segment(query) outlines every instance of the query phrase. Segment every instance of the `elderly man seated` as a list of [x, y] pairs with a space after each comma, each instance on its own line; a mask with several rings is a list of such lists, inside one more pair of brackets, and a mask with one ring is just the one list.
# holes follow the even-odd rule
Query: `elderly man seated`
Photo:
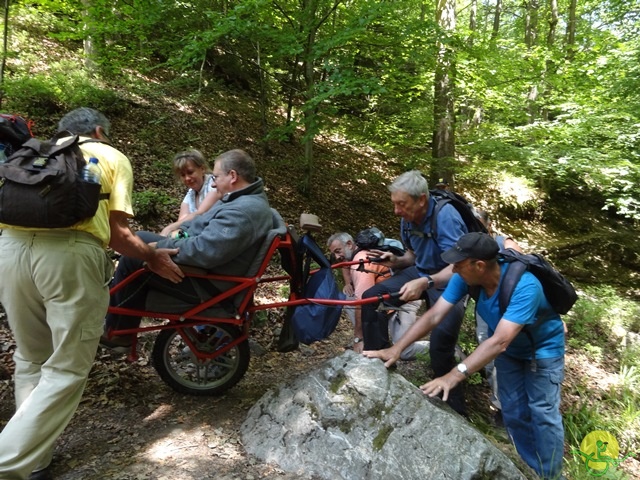
[[[247, 153], [241, 150], [230, 150], [215, 159], [213, 174], [214, 184], [223, 197], [210, 210], [181, 225], [180, 231], [167, 237], [145, 231], [137, 233], [146, 243], [159, 248], [176, 248], [179, 252], [172, 258], [177, 264], [198, 267], [213, 273], [241, 276], [247, 272], [273, 224], [271, 210], [260, 178], [256, 177], [255, 163]], [[196, 304], [222, 291], [218, 286], [207, 280], [188, 277], [178, 283], [174, 283], [148, 272], [111, 296], [111, 305], [144, 310], [146, 297], [150, 290], [159, 290], [185, 303]], [[107, 314], [104, 334], [101, 339], [101, 345], [109, 348], [124, 349], [132, 346], [134, 335], [113, 336], [109, 338], [106, 334], [109, 330], [136, 328], [140, 325], [141, 317]], [[144, 265], [139, 259], [123, 256], [120, 261], [113, 281], [117, 284]]]

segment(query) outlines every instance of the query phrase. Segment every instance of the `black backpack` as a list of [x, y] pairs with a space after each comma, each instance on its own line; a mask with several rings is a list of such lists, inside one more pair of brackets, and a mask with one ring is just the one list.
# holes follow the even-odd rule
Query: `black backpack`
[[454, 206], [460, 215], [468, 230], [468, 233], [475, 232], [489, 233], [486, 228], [476, 215], [474, 208], [468, 200], [458, 193], [447, 190], [434, 189], [429, 192], [436, 201], [434, 212], [432, 216], [431, 230], [434, 236], [437, 235], [437, 219], [439, 211], [447, 204]]
[[468, 233], [477, 232], [488, 233], [486, 228], [476, 215], [474, 208], [462, 195], [448, 190], [434, 189], [429, 191], [430, 195], [436, 202], [431, 219], [430, 232], [426, 233], [415, 229], [408, 229], [403, 220], [403, 233], [416, 236], [432, 238], [437, 244], [437, 220], [439, 212], [445, 205], [450, 204], [457, 210], [467, 228]]
[[572, 284], [561, 274], [540, 254], [524, 254], [512, 249], [506, 249], [498, 255], [505, 263], [509, 263], [500, 287], [499, 297], [500, 313], [504, 314], [517, 284], [525, 271], [531, 272], [540, 282], [547, 300], [556, 313], [565, 314], [570, 310], [577, 300], [577, 294]]
[[[41, 141], [35, 138], [29, 140], [4, 163], [0, 165], [0, 223], [24, 227], [47, 228], [67, 228], [80, 221], [95, 215], [100, 200], [108, 198], [108, 194], [100, 194], [101, 184], [88, 182], [80, 179], [80, 172], [87, 163], [79, 147], [80, 143], [99, 141], [93, 139], [80, 142], [79, 137], [66, 132], [61, 132], [48, 141]], [[57, 145], [58, 140], [65, 137], [70, 137], [62, 143]]]
[[404, 245], [398, 240], [385, 238], [381, 231], [375, 227], [372, 227], [359, 231], [354, 241], [357, 248], [353, 255], [363, 250], [370, 250], [374, 249], [387, 252], [388, 250], [397, 256], [403, 256], [405, 252]]
[[33, 137], [31, 130], [33, 123], [31, 120], [27, 121], [21, 116], [9, 114], [0, 114], [0, 143], [5, 145], [5, 153], [7, 157], [9, 156], [21, 147], [21, 145]]
[[[514, 291], [524, 272], [529, 271], [540, 281], [546, 298], [555, 312], [559, 314], [565, 314], [570, 310], [577, 300], [577, 294], [572, 284], [561, 274], [540, 254], [524, 254], [512, 249], [502, 250], [498, 255], [504, 262], [509, 264], [501, 283], [498, 296], [500, 315], [504, 314], [509, 304]], [[470, 287], [469, 291], [472, 298], [477, 300], [479, 293], [479, 287]]]

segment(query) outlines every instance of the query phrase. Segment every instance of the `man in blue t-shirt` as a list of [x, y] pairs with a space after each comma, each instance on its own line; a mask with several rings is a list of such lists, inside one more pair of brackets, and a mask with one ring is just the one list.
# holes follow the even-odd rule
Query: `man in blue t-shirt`
[[[386, 302], [394, 306], [399, 306], [411, 301], [423, 298], [431, 305], [435, 304], [452, 274], [451, 266], [441, 259], [441, 254], [453, 246], [456, 241], [467, 232], [467, 228], [456, 208], [450, 204], [446, 204], [436, 213], [436, 200], [430, 195], [427, 181], [418, 170], [402, 173], [389, 187], [395, 214], [401, 218], [401, 237], [407, 251], [401, 256], [373, 249], [369, 255], [394, 271], [392, 277], [370, 288], [363, 293], [362, 298], [378, 297], [384, 293], [401, 292], [399, 299]], [[436, 376], [444, 375], [456, 365], [455, 350], [466, 303], [461, 299], [430, 335], [430, 353], [431, 365]], [[361, 305], [364, 350], [377, 350], [389, 347], [388, 316], [378, 311], [376, 303]], [[458, 414], [467, 415], [461, 386], [450, 393], [446, 401]], [[436, 215], [435, 231], [432, 231], [434, 214]]]
[[476, 307], [489, 326], [489, 338], [480, 344], [473, 353], [449, 372], [421, 386], [421, 391], [430, 396], [442, 394], [445, 400], [450, 391], [471, 374], [480, 370], [494, 358], [497, 371], [499, 395], [502, 406], [504, 423], [520, 455], [543, 479], [555, 479], [561, 475], [564, 446], [564, 434], [560, 409], [560, 387], [564, 374], [564, 328], [559, 315], [553, 311], [544, 294], [540, 283], [532, 273], [525, 272], [516, 287], [505, 312], [501, 315], [498, 301], [500, 286], [508, 266], [498, 258], [498, 243], [489, 235], [481, 233], [470, 233], [461, 237], [452, 248], [442, 254], [442, 259], [453, 266], [454, 273], [441, 297], [392, 348], [384, 350], [362, 352], [368, 357], [384, 359], [386, 367], [393, 364], [404, 347], [434, 329], [460, 299], [469, 293], [469, 286], [478, 286], [480, 291]]

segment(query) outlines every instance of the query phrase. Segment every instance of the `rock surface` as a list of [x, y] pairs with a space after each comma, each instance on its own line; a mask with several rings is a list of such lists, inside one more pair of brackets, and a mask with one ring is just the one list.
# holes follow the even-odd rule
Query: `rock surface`
[[265, 462], [275, 463], [284, 470], [331, 480], [396, 479], [472, 479], [485, 478], [514, 480], [527, 478], [508, 458], [478, 431], [439, 400], [428, 399], [414, 386], [401, 376], [388, 371], [381, 361], [369, 359], [348, 350], [342, 355], [326, 362], [318, 369], [278, 388], [268, 391], [250, 410], [241, 428], [242, 439], [247, 451]]

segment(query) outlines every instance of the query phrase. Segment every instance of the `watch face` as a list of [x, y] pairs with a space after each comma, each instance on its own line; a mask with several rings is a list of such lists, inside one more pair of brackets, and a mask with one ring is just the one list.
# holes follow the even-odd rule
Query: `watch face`
[[458, 371], [466, 376], [467, 374], [467, 367], [465, 364], [461, 363], [457, 365], [457, 367]]

